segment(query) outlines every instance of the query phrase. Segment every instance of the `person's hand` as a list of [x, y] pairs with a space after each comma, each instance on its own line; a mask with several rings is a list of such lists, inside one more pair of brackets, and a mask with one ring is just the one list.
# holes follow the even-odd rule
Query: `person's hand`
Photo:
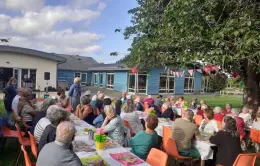
[[106, 117], [109, 121], [110, 120], [114, 118], [114, 115], [110, 114]]

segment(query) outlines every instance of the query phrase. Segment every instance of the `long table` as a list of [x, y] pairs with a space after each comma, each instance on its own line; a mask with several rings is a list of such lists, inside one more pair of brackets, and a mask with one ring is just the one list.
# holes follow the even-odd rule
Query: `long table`
[[[82, 152], [76, 152], [80, 159], [81, 158], [92, 156], [96, 154], [100, 156], [105, 162], [111, 166], [122, 166], [124, 165], [120, 163], [113, 159], [110, 155], [110, 153], [128, 152], [129, 151], [125, 148], [117, 144], [117, 146], [116, 147], [102, 150], [98, 150], [94, 152], [86, 152], [80, 151]], [[75, 137], [75, 141], [81, 141], [87, 143], [88, 145], [92, 145], [95, 150], [95, 145], [93, 140], [90, 139], [88, 135], [82, 135], [82, 132], [84, 128], [96, 128], [82, 120], [79, 120], [74, 117], [73, 121], [75, 124], [75, 125], [77, 132]], [[149, 164], [144, 161], [142, 164], [135, 165], [138, 166], [149, 166]]]

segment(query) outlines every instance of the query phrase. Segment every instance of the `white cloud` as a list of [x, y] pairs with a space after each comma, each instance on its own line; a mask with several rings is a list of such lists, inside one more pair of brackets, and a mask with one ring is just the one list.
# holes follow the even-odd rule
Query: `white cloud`
[[9, 26], [9, 23], [8, 23], [10, 19], [10, 17], [2, 14], [0, 14], [0, 32], [4, 32], [8, 30]]
[[106, 8], [106, 4], [103, 2], [99, 2], [98, 5], [97, 9], [100, 11], [102, 11]]
[[79, 9], [86, 8], [91, 7], [89, 6], [97, 4], [101, 1], [99, 0], [69, 0], [68, 6], [69, 5], [71, 7]]
[[57, 22], [67, 21], [74, 22], [80, 21], [83, 20], [87, 21], [91, 21], [96, 18], [100, 15], [100, 12], [90, 10], [86, 9], [79, 10], [77, 9], [72, 9], [62, 6], [50, 7], [50, 6], [42, 9], [39, 13], [35, 12], [27, 12], [22, 16], [24, 17], [17, 17], [13, 18], [10, 20], [10, 24], [13, 30], [14, 31], [23, 34], [29, 35], [47, 32], [49, 32], [53, 29]]
[[21, 11], [36, 11], [44, 7], [45, 0], [3, 0], [2, 5], [7, 9], [9, 9]]

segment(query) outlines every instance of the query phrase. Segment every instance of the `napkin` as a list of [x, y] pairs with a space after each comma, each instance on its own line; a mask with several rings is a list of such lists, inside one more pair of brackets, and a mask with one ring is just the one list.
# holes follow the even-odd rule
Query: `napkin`
[[[109, 154], [113, 159], [117, 161], [126, 166], [129, 166], [141, 164], [143, 163], [143, 161], [135, 156], [129, 152], [124, 152], [120, 153], [113, 153], [115, 154], [109, 153]], [[120, 157], [122, 156], [131, 156], [135, 158], [136, 160], [132, 163], [125, 161], [121, 160]]]

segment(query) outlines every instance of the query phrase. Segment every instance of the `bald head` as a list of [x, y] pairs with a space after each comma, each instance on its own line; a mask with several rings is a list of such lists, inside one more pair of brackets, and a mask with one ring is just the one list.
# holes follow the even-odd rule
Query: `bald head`
[[65, 144], [70, 144], [73, 140], [74, 136], [76, 132], [75, 126], [72, 122], [66, 121], [62, 122], [58, 125], [56, 132], [56, 141], [58, 141]]

